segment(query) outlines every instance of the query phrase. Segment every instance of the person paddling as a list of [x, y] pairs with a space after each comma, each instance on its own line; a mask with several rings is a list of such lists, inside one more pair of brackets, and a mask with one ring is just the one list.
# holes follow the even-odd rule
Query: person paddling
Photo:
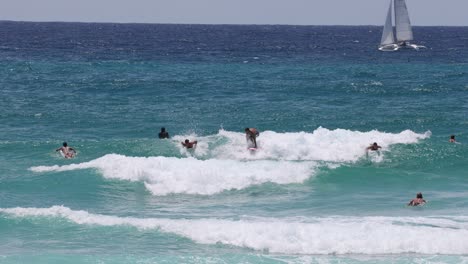
[[68, 146], [67, 142], [63, 142], [63, 146], [55, 150], [57, 151], [61, 151], [63, 154], [65, 158], [73, 158], [76, 152], [73, 148]]
[[181, 143], [185, 148], [190, 149], [196, 147], [197, 143], [197, 141], [193, 141], [191, 142], [187, 139], [186, 138], [184, 142], [181, 142]]
[[377, 151], [382, 147], [380, 146], [375, 142], [373, 144], [366, 148], [366, 150]]
[[423, 199], [423, 196], [421, 192], [419, 192], [418, 194], [417, 192], [416, 198], [412, 200], [408, 203], [408, 206], [416, 206], [423, 205], [427, 202]]
[[451, 143], [456, 143], [455, 135], [451, 135], [449, 141]]

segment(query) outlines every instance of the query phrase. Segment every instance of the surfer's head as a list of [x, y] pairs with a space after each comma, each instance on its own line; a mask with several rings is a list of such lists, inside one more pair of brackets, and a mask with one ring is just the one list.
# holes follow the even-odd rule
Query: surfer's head
[[421, 192], [419, 192], [418, 194], [417, 192], [416, 198], [421, 198], [422, 200], [423, 196]]
[[67, 147], [67, 142], [63, 142], [63, 147]]
[[455, 135], [451, 135], [450, 138], [451, 139], [455, 139]]
[[189, 140], [187, 139], [185, 139], [185, 143], [189, 143]]
[[378, 145], [375, 141], [373, 144], [373, 146], [377, 146]]
[[245, 128], [245, 132], [249, 132], [251, 130], [249, 128]]
[[165, 127], [161, 127], [161, 132], [165, 132]]

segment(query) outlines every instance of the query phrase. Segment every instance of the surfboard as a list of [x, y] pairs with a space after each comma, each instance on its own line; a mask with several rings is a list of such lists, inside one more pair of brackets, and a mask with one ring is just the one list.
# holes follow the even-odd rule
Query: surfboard
[[251, 151], [256, 151], [257, 149], [257, 147], [255, 147], [255, 143], [252, 141], [247, 139], [247, 149]]
[[68, 151], [68, 155], [66, 154], [61, 150], [59, 151], [62, 157], [66, 159], [70, 159], [75, 157], [76, 153], [76, 151], [72, 150], [69, 152]]
[[380, 156], [380, 150], [374, 150], [376, 151], [368, 150], [366, 152], [366, 157], [373, 156]]
[[413, 207], [422, 207], [427, 204], [425, 203], [427, 202], [423, 202], [415, 205], [409, 205], [409, 204], [406, 206]]

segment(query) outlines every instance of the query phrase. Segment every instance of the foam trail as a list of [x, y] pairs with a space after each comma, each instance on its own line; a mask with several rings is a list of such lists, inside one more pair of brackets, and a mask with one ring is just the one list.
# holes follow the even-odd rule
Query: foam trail
[[285, 254], [402, 254], [406, 253], [468, 255], [468, 216], [440, 217], [339, 217], [311, 218], [306, 220], [265, 218], [259, 219], [226, 220], [214, 219], [181, 220], [169, 219], [122, 217], [94, 214], [83, 211], [75, 211], [63, 206], [54, 206], [49, 208], [0, 208], [0, 213], [22, 218], [35, 217], [56, 217], [63, 218], [80, 225], [119, 226], [131, 226], [141, 229], [155, 229], [163, 232], [172, 233], [189, 238], [198, 243], [205, 244], [223, 244]]
[[181, 193], [209, 195], [232, 189], [243, 189], [253, 185], [257, 185], [269, 182], [280, 184], [300, 183], [314, 175], [316, 163], [312, 162], [263, 161], [256, 161], [244, 162], [233, 160], [198, 160], [194, 158], [144, 157], [130, 157], [114, 154], [109, 154], [89, 162], [60, 166], [41, 166], [29, 168], [33, 171], [38, 172], [79, 170], [80, 169], [97, 169], [105, 178], [135, 181], [144, 181], [146, 188], [155, 195], [166, 195], [170, 193]]
[[[246, 141], [244, 133], [220, 130], [217, 136], [227, 139], [227, 143], [218, 146], [211, 150], [211, 156], [220, 159], [250, 160], [253, 159], [269, 159], [299, 161], [307, 160], [333, 162], [355, 162], [366, 155], [364, 150], [372, 143], [376, 142], [383, 147], [384, 153], [392, 144], [413, 144], [418, 142], [419, 140], [428, 138], [432, 135], [429, 131], [423, 134], [419, 134], [409, 130], [406, 130], [396, 134], [376, 131], [363, 132], [340, 129], [331, 130], [320, 127], [311, 133], [304, 132], [288, 133], [279, 133], [271, 131], [265, 131], [261, 132], [257, 140], [259, 150], [253, 155], [246, 150]], [[217, 137], [209, 136], [204, 138], [200, 138], [199, 141], [214, 141]]]

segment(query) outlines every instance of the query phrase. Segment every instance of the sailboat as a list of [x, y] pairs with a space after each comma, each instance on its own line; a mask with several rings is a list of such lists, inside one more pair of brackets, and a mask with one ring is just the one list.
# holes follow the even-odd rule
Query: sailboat
[[[396, 51], [402, 48], [412, 48], [418, 50], [421, 48], [427, 48], [424, 46], [409, 43], [413, 38], [413, 34], [408, 12], [405, 0], [390, 0], [390, 4], [387, 15], [386, 20], [383, 31], [380, 45], [378, 50], [385, 51]], [[392, 24], [392, 10], [394, 11], [395, 21], [395, 31]]]

